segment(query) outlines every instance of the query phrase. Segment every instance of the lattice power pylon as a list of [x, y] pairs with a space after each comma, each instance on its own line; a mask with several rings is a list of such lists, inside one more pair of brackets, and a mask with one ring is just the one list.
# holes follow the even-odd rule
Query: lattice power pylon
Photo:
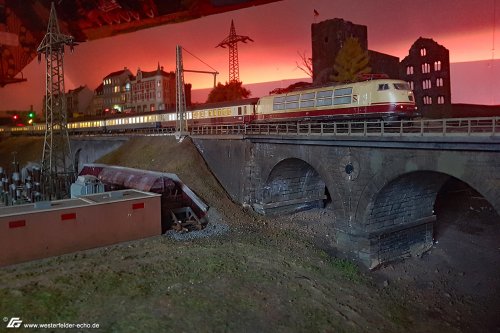
[[52, 2], [48, 25], [47, 32], [37, 49], [38, 56], [38, 60], [41, 61], [41, 55], [44, 54], [46, 59], [46, 84], [45, 107], [46, 128], [42, 159], [42, 174], [44, 185], [44, 195], [50, 199], [55, 195], [57, 198], [61, 198], [68, 189], [71, 181], [74, 176], [74, 172], [71, 161], [71, 155], [69, 138], [67, 126], [67, 112], [65, 95], [64, 76], [63, 58], [65, 45], [69, 45], [72, 51], [74, 44], [74, 38], [60, 33], [59, 27], [54, 4]]
[[233, 19], [231, 22], [230, 32], [229, 36], [225, 38], [222, 42], [221, 42], [215, 47], [220, 47], [224, 48], [227, 46], [229, 49], [229, 82], [239, 82], [239, 71], [238, 48], [237, 43], [240, 42], [247, 43], [247, 41], [254, 42], [250, 37], [246, 36], [237, 35], [235, 29]]

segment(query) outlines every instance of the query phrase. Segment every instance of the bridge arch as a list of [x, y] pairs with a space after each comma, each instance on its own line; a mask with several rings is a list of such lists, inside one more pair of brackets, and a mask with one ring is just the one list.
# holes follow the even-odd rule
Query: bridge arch
[[273, 214], [293, 212], [316, 207], [323, 208], [326, 202], [330, 201], [330, 196], [325, 182], [316, 169], [302, 159], [294, 158], [287, 158], [280, 161], [273, 166], [269, 172], [267, 177], [262, 186], [258, 200], [260, 203], [256, 204], [256, 210], [266, 214]]
[[414, 171], [400, 175], [393, 179], [385, 183], [379, 188], [364, 194], [370, 196], [365, 210], [360, 212], [357, 222], [363, 225], [365, 231], [372, 232], [389, 228], [398, 225], [410, 224], [427, 219], [432, 219], [434, 212], [434, 205], [437, 196], [440, 189], [450, 176], [439, 172], [429, 171]]
[[498, 212], [494, 201], [490, 201], [488, 193], [483, 190], [488, 188], [484, 182], [483, 177], [458, 177], [441, 171], [419, 170], [401, 174], [389, 180], [385, 174], [375, 177], [365, 189], [359, 200], [355, 221], [363, 226], [366, 231], [375, 231], [395, 225], [410, 223], [432, 217], [437, 196], [445, 184], [451, 180], [461, 182], [484, 198]]

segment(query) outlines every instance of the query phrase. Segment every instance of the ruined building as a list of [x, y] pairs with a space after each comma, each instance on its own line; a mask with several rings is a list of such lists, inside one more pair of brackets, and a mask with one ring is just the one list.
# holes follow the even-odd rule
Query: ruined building
[[443, 46], [439, 44], [432, 39], [420, 37], [411, 47], [409, 51], [409, 55], [401, 61], [400, 72], [401, 78], [408, 82], [414, 92], [417, 106], [423, 115], [434, 117], [449, 116], [451, 111], [451, 92], [449, 51]]

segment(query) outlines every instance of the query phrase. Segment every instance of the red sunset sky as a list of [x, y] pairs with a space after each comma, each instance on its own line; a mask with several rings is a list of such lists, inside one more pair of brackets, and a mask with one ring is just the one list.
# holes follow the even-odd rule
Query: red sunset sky
[[[334, 18], [339, 18], [368, 26], [368, 45], [370, 49], [404, 58], [414, 41], [419, 37], [431, 38], [450, 50], [450, 60], [452, 64], [452, 103], [500, 104], [500, 91], [495, 87], [500, 86], [500, 61], [495, 61], [500, 54], [500, 34], [498, 14], [500, 3], [495, 5], [495, 0], [474, 1], [468, 0], [379, 0], [284, 0], [276, 3], [207, 17], [184, 23], [163, 26], [80, 44], [73, 53], [67, 52], [65, 57], [66, 89], [72, 89], [85, 84], [92, 89], [97, 88], [103, 77], [112, 72], [127, 67], [135, 74], [138, 67], [146, 71], [155, 70], [158, 62], [168, 71], [175, 71], [175, 45], [179, 44], [219, 71], [218, 81], [224, 82], [228, 80], [228, 50], [214, 47], [228, 35], [231, 19], [235, 22], [237, 34], [250, 36], [256, 42], [247, 44], [239, 44], [240, 78], [244, 84], [300, 78], [306, 77], [295, 65], [299, 60], [298, 51], [311, 55], [311, 23]], [[0, 110], [17, 109], [28, 109], [32, 103], [39, 113], [44, 92], [44, 58], [41, 64], [34, 61], [22, 72], [29, 81], [0, 88]], [[208, 88], [212, 83], [212, 76], [186, 73], [185, 81], [193, 84], [193, 89]], [[187, 69], [210, 70], [204, 65], [185, 52], [183, 65]], [[314, 8], [320, 13], [316, 19], [313, 14]], [[492, 50], [499, 47], [497, 54]]]

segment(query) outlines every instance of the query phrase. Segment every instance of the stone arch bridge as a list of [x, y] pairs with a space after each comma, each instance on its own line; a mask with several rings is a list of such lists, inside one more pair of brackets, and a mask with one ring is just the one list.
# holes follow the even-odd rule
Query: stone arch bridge
[[438, 192], [448, 180], [457, 179], [465, 183], [478, 192], [500, 213], [500, 136], [478, 137], [374, 137], [338, 137], [241, 135], [237, 136], [195, 136], [193, 140], [217, 178], [235, 201], [252, 206], [258, 212], [269, 215], [288, 213], [312, 207], [325, 207], [333, 212], [334, 217], [326, 231], [336, 236], [332, 246], [349, 253], [371, 268], [388, 261], [411, 254], [419, 254], [432, 246], [435, 222], [434, 205]]

